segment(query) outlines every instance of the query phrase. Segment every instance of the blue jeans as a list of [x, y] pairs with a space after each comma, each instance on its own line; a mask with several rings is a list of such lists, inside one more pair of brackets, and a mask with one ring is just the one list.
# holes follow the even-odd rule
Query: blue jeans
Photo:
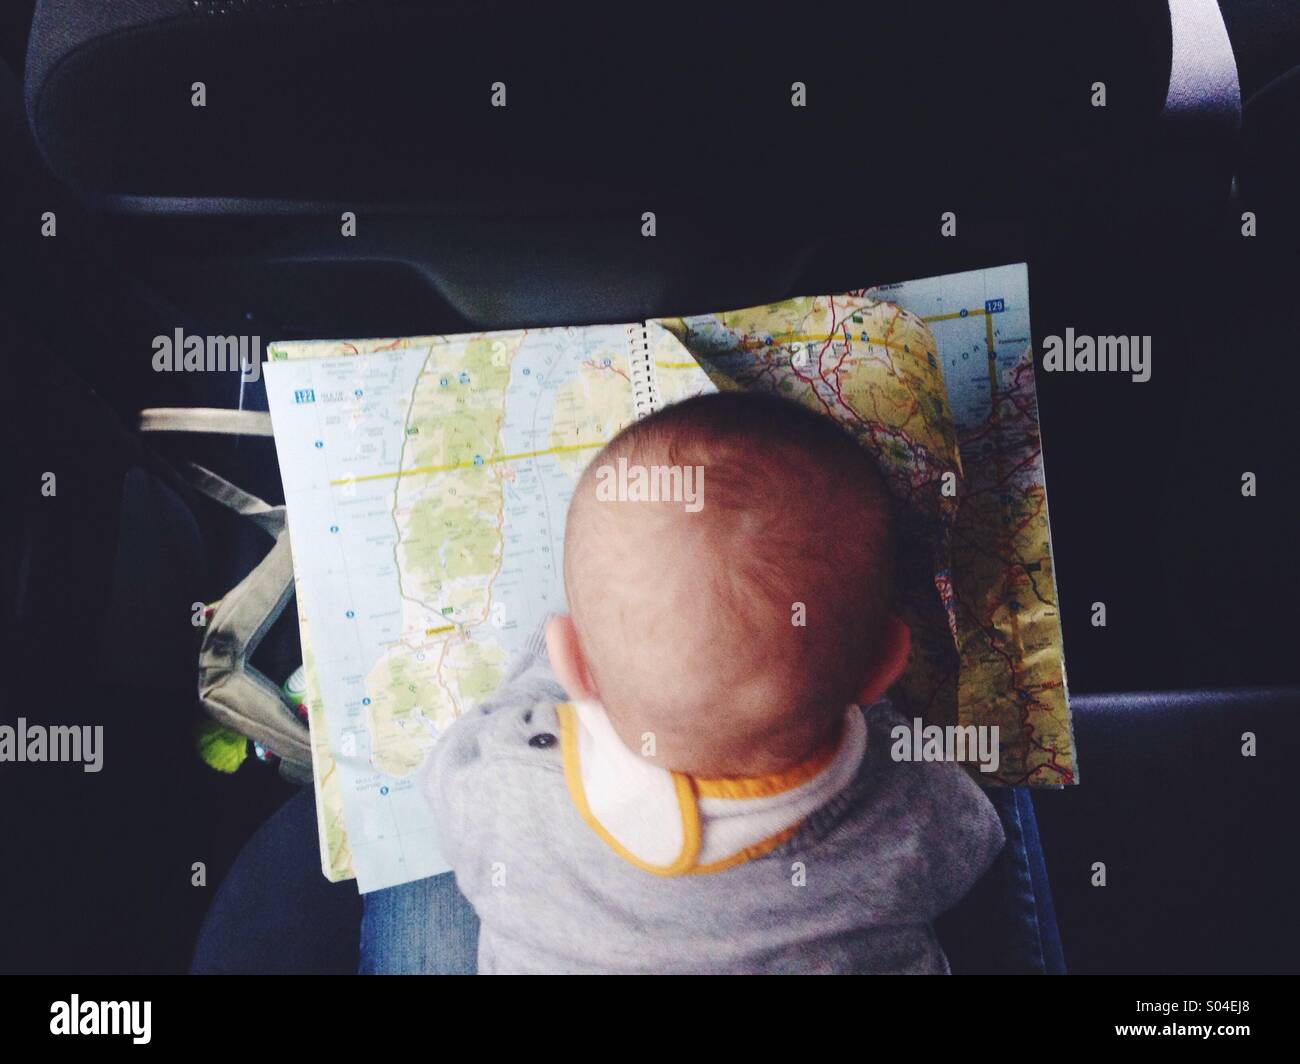
[[[992, 866], [962, 902], [937, 922], [936, 929], [954, 974], [1064, 974], [1064, 962], [1030, 795], [1026, 788], [1000, 788], [987, 791], [1002, 821], [1008, 843]], [[476, 971], [479, 919], [460, 893], [450, 873], [364, 895], [359, 971], [363, 974], [472, 974]]]

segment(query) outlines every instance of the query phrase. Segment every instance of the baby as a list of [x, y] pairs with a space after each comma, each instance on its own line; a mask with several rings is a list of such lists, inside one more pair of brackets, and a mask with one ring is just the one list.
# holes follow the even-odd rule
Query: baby
[[431, 753], [423, 779], [458, 886], [480, 915], [479, 972], [947, 972], [931, 923], [968, 891], [1003, 846], [1003, 829], [990, 803], [958, 764], [892, 761], [890, 729], [902, 720], [881, 697], [906, 667], [909, 631], [891, 610], [893, 547], [890, 497], [871, 457], [830, 419], [780, 399], [730, 392], [687, 400], [631, 425], [603, 448], [580, 479], [568, 512], [563, 572], [570, 614], [552, 617], [493, 697], [453, 725]]

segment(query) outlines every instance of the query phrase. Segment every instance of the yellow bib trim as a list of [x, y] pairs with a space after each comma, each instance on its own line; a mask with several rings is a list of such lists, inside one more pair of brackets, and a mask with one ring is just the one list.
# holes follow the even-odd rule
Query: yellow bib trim
[[803, 819], [769, 837], [721, 860], [698, 865], [702, 836], [698, 806], [698, 797], [750, 798], [771, 796], [796, 787], [817, 775], [833, 760], [842, 742], [842, 737], [809, 760], [785, 772], [764, 777], [700, 780], [670, 770], [682, 823], [683, 843], [680, 853], [669, 865], [657, 866], [642, 860], [620, 843], [595, 816], [587, 799], [582, 779], [579, 754], [577, 713], [572, 703], [557, 704], [564, 775], [570, 797], [583, 820], [619, 857], [640, 870], [662, 877], [705, 874], [725, 870], [767, 854], [792, 837], [803, 824]]
[[775, 849], [794, 835], [803, 825], [803, 819], [772, 836], [746, 848], [727, 858], [707, 864], [694, 866], [685, 874], [693, 875], [719, 872], [765, 855]]
[[697, 805], [689, 777], [671, 772], [683, 826], [683, 847], [677, 858], [667, 866], [651, 865], [630, 852], [610, 834], [592, 813], [583, 786], [579, 761], [576, 712], [571, 703], [563, 703], [556, 706], [560, 724], [564, 774], [569, 793], [581, 817], [616, 854], [642, 871], [661, 876], [677, 876], [695, 867], [700, 848], [701, 836]]
[[844, 739], [845, 731], [841, 726], [839, 735], [806, 761], [782, 772], [756, 777], [714, 778], [710, 779], [694, 778], [696, 791], [700, 797], [715, 798], [748, 799], [770, 797], [793, 789], [816, 777], [834, 760]]

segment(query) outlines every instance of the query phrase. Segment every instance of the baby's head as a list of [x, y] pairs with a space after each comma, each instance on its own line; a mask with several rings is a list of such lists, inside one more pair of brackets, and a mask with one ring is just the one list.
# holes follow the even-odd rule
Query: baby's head
[[727, 391], [678, 403], [626, 428], [603, 448], [579, 480], [567, 517], [563, 572], [571, 615], [553, 619], [547, 632], [551, 661], [570, 698], [599, 700], [624, 743], [668, 768], [702, 777], [765, 775], [792, 767], [835, 743], [847, 704], [876, 700], [901, 672], [908, 654], [908, 631], [892, 611], [893, 536], [890, 498], [874, 461], [858, 443], [827, 417], [780, 399]]

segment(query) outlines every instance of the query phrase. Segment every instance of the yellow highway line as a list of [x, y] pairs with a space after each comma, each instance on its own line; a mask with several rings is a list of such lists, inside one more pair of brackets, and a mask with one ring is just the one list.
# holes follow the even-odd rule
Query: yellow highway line
[[[455, 463], [437, 466], [416, 467], [412, 469], [350, 477], [330, 481], [330, 486], [337, 486], [397, 477], [444, 472], [475, 467], [475, 461]], [[603, 446], [605, 440], [585, 443], [568, 445], [528, 452], [496, 456], [485, 459], [482, 465], [489, 465], [552, 454], [569, 453]]]
[[982, 308], [977, 309], [972, 309], [944, 314], [924, 317], [921, 319], [926, 323], [953, 319], [965, 316], [985, 315], [987, 312]]

